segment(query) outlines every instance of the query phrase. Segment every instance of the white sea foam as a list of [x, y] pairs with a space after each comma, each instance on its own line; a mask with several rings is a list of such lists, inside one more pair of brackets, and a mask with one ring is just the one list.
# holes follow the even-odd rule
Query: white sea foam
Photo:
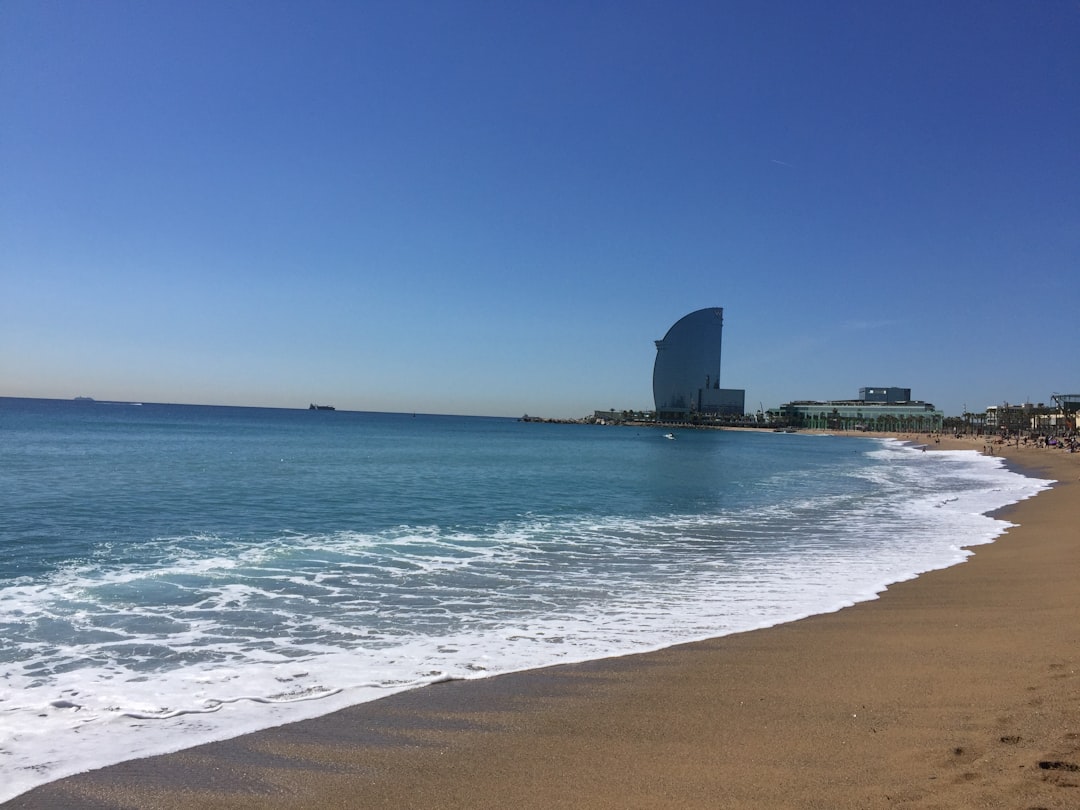
[[428, 683], [651, 650], [682, 642], [768, 626], [874, 599], [888, 584], [963, 561], [969, 546], [990, 542], [1010, 525], [985, 513], [1035, 494], [1049, 484], [1007, 471], [998, 460], [967, 453], [922, 453], [900, 443], [883, 441], [870, 455], [881, 464], [857, 470], [860, 486], [837, 485], [833, 493], [708, 514], [666, 515], [645, 519], [599, 517], [565, 520], [535, 516], [504, 523], [485, 535], [406, 526], [376, 534], [291, 535], [244, 546], [209, 536], [173, 537], [148, 544], [140, 563], [113, 564], [108, 555], [57, 571], [44, 582], [24, 579], [0, 591], [0, 621], [20, 655], [0, 679], [0, 801], [70, 773], [314, 716]]

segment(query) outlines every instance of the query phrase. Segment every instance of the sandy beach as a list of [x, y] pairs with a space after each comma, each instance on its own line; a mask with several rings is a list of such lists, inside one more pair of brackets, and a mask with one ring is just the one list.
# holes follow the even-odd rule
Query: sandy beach
[[[48, 784], [6, 803], [9, 808], [805, 808], [1075, 808], [1080, 800], [1080, 453], [997, 445], [993, 451], [1033, 475], [1060, 481], [1054, 488], [1001, 513], [1017, 525], [991, 545], [979, 546], [966, 563], [893, 586], [875, 601], [793, 623], [646, 654], [423, 688], [319, 718], [163, 756], [133, 761]], [[931, 449], [983, 450], [984, 440], [908, 438]]]

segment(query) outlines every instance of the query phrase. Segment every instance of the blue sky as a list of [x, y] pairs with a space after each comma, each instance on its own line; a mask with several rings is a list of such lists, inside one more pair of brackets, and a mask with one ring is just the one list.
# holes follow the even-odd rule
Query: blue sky
[[304, 407], [312, 400], [348, 409], [578, 417], [598, 408], [650, 407], [654, 343], [681, 316], [705, 306], [725, 307], [722, 386], [746, 389], [748, 410], [796, 399], [854, 398], [863, 385], [899, 385], [953, 414], [1005, 401], [1049, 401], [1051, 392], [1080, 392], [1080, 46], [1078, 3], [912, 2], [35, 2], [0, 3], [0, 395]]

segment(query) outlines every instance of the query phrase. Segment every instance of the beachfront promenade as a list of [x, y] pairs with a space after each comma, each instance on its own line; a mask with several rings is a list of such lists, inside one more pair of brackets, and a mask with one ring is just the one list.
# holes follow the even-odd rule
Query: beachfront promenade
[[[319, 718], [165, 756], [129, 762], [45, 786], [9, 802], [10, 808], [546, 808], [1073, 808], [1080, 804], [1080, 526], [1080, 455], [1053, 449], [999, 445], [993, 450], [1032, 474], [1062, 482], [1036, 497], [1005, 510], [1004, 517], [1019, 524], [991, 545], [978, 547], [966, 563], [893, 586], [876, 601], [785, 625], [637, 656], [428, 687]], [[933, 449], [982, 450], [982, 438], [913, 439]]]

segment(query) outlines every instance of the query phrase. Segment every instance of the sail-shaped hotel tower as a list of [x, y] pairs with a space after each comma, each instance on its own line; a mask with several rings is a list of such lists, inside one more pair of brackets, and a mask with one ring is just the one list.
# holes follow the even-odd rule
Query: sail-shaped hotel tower
[[696, 413], [705, 416], [741, 416], [744, 412], [745, 390], [720, 388], [723, 308], [700, 309], [683, 317], [670, 328], [664, 338], [655, 342], [657, 351], [653, 373], [653, 392], [657, 419], [663, 421], [692, 419]]

